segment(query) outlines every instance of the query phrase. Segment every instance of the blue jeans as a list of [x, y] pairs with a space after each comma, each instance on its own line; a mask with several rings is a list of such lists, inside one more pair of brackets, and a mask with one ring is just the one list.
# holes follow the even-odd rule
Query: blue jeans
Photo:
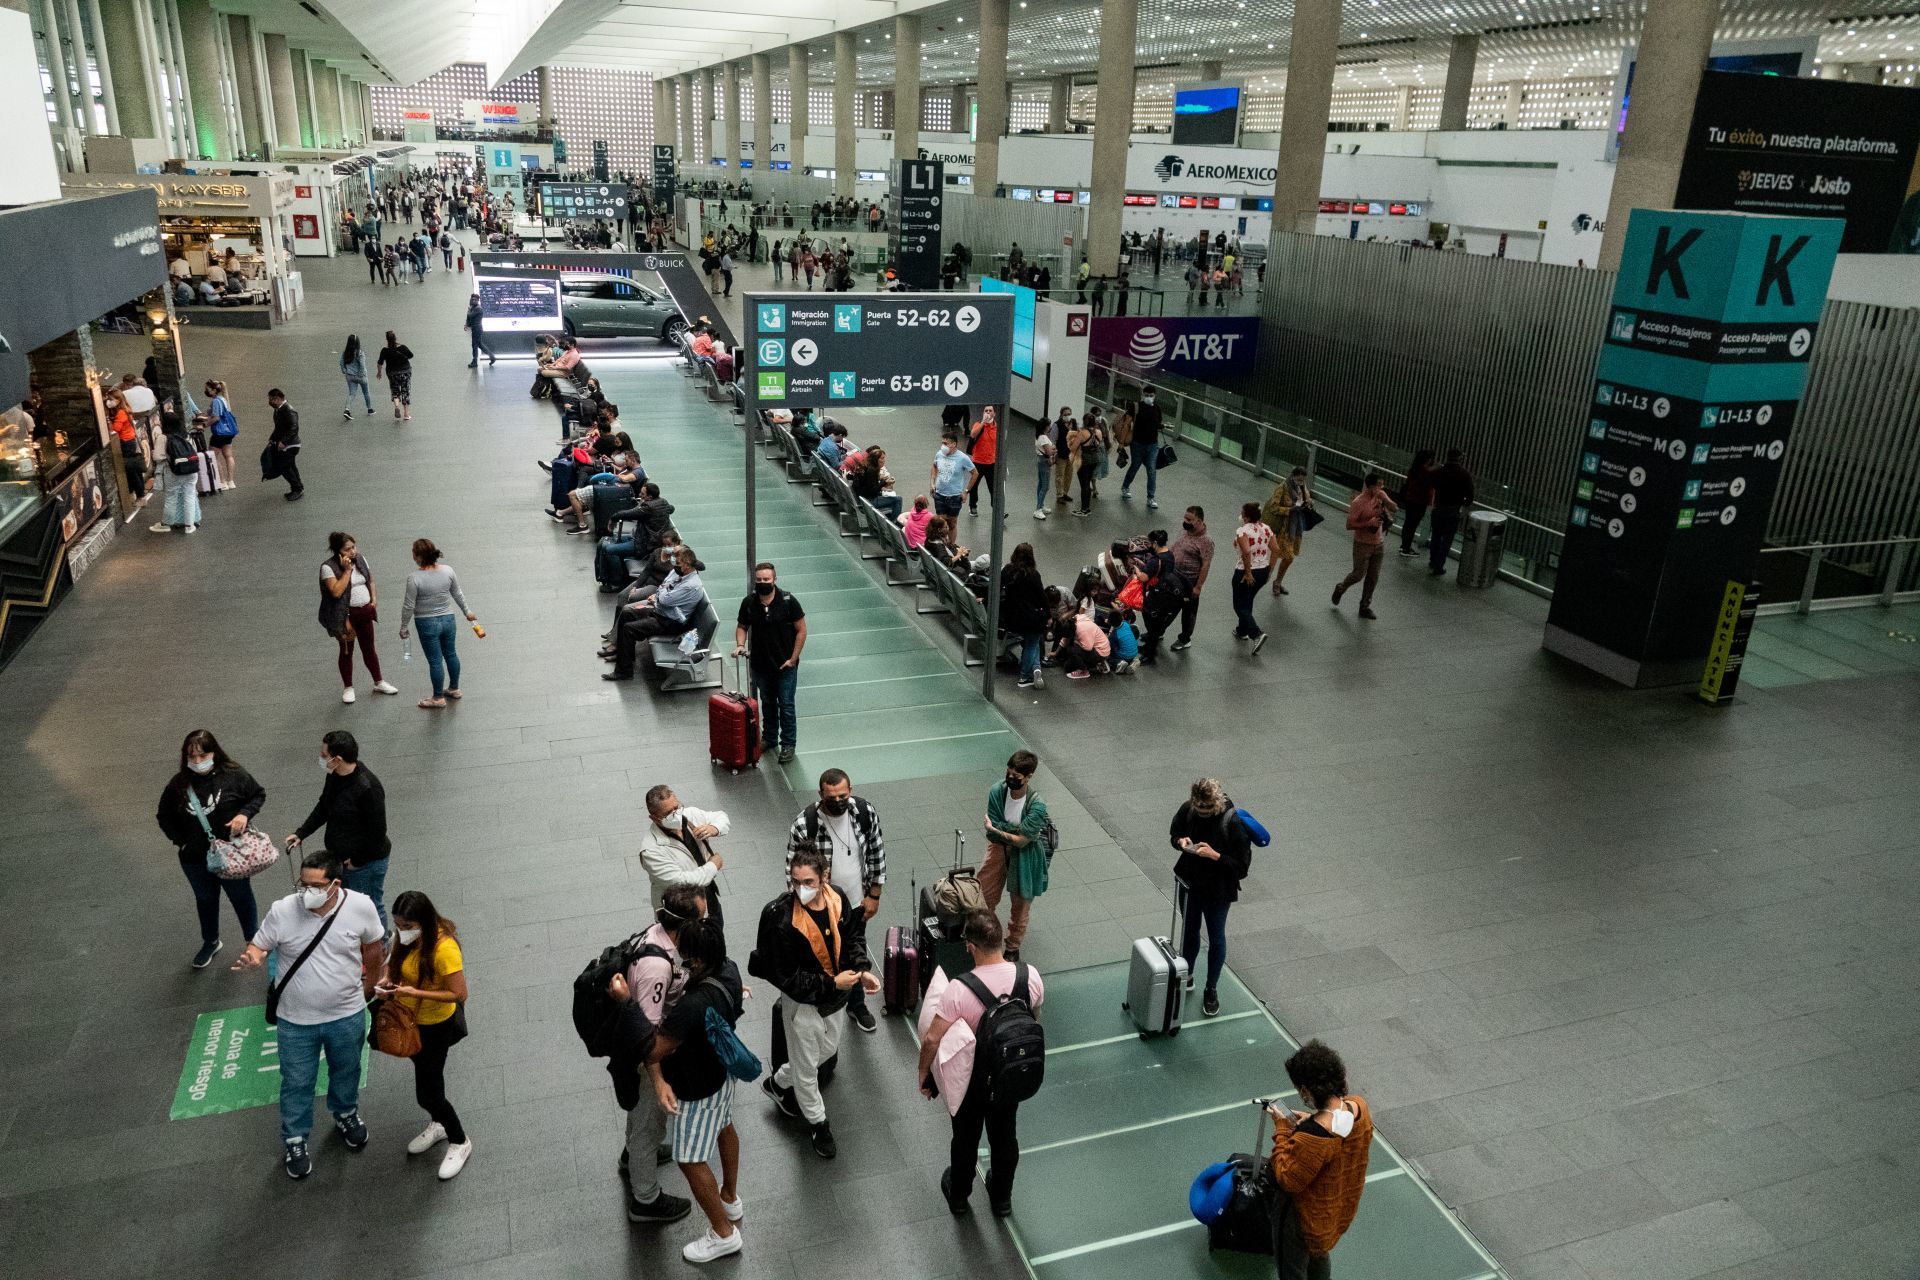
[[349, 378], [346, 382], [346, 394], [344, 410], [350, 411], [356, 387], [365, 405], [366, 412], [371, 413], [371, 403], [369, 387], [366, 380]]
[[[471, 351], [470, 362], [477, 362], [477, 358], [482, 352], [486, 353], [491, 361], [497, 359], [488, 339], [480, 327], [475, 326], [469, 329]], [[447, 267], [451, 268], [450, 261]]]
[[868, 500], [870, 505], [890, 518], [897, 520], [902, 510], [902, 500], [897, 493], [893, 494], [883, 493]]
[[1041, 666], [1044, 648], [1044, 631], [1021, 634], [1020, 680], [1027, 681], [1034, 679]]
[[1430, 572], [1437, 575], [1445, 572], [1453, 541], [1462, 521], [1463, 508], [1437, 508], [1432, 508], [1429, 541]]
[[364, 894], [373, 901], [384, 928], [391, 931], [388, 913], [384, 903], [384, 886], [391, 858], [382, 858], [376, 861], [343, 870], [341, 880], [345, 888]]
[[329, 1022], [304, 1026], [283, 1020], [276, 1026], [281, 1083], [280, 1107], [282, 1136], [285, 1141], [305, 1140], [310, 1133], [313, 1117], [314, 1090], [321, 1053], [325, 1053], [329, 1074], [327, 1108], [337, 1118], [356, 1112], [361, 1074], [361, 1049], [366, 1037], [366, 1015], [363, 1011]]
[[1044, 511], [1047, 507], [1052, 484], [1052, 462], [1044, 456], [1037, 456], [1036, 510]]
[[460, 618], [455, 613], [413, 619], [431, 675], [434, 698], [442, 698], [447, 688], [459, 689], [460, 665], [456, 649], [456, 632]]
[[244, 937], [250, 941], [258, 926], [258, 913], [250, 879], [223, 880], [207, 869], [205, 854], [182, 854], [179, 858], [180, 864], [193, 889], [203, 944], [219, 941], [219, 903], [223, 892], [232, 906]]
[[797, 713], [796, 709], [797, 665], [766, 674], [755, 668], [751, 675], [751, 681], [760, 704], [763, 727], [763, 742], [765, 750], [776, 750], [783, 745], [790, 749], [797, 748]]
[[603, 584], [618, 585], [626, 578], [623, 560], [636, 556], [637, 541], [634, 536], [620, 538], [610, 537], [601, 540], [596, 548], [596, 580]]
[[1132, 446], [1133, 457], [1122, 485], [1124, 491], [1130, 488], [1137, 473], [1144, 467], [1147, 472], [1147, 497], [1150, 502], [1156, 499], [1159, 443]]
[[1227, 952], [1225, 925], [1231, 902], [1224, 899], [1214, 900], [1200, 897], [1181, 884], [1176, 890], [1185, 896], [1185, 912], [1183, 924], [1182, 954], [1188, 961], [1190, 972], [1200, 950], [1200, 933], [1202, 922], [1206, 925], [1208, 958], [1205, 991], [1217, 991]]

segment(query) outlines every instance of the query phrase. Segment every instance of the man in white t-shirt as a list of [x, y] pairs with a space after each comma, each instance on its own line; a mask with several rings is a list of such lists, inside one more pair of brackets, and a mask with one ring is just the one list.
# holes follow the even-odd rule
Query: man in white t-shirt
[[[953, 1215], [966, 1214], [983, 1128], [990, 1148], [990, 1164], [986, 1177], [987, 1196], [994, 1216], [1005, 1217], [1011, 1214], [1011, 1190], [1019, 1158], [1016, 1123], [1018, 1103], [994, 1105], [981, 1096], [984, 1092], [977, 1075], [966, 1097], [952, 1117], [950, 1164], [940, 1181]], [[1003, 929], [995, 912], [979, 909], [970, 914], [964, 929], [965, 944], [974, 964], [969, 974], [996, 997], [1014, 992], [1018, 981], [1024, 977], [1030, 1009], [1039, 1016], [1045, 988], [1038, 973], [1023, 963], [1005, 960]], [[955, 1022], [963, 1022], [976, 1033], [986, 1008], [965, 982], [955, 980], [946, 986], [920, 1047], [916, 1076], [924, 1096], [935, 1096], [929, 1078], [939, 1045]]]
[[[885, 882], [885, 840], [875, 806], [853, 793], [848, 773], [831, 767], [820, 775], [817, 801], [806, 806], [791, 825], [785, 858], [789, 873], [795, 853], [803, 849], [814, 849], [827, 861], [829, 883], [848, 901], [859, 905], [852, 915], [856, 930], [864, 942], [867, 924], [878, 910]], [[847, 1008], [850, 1020], [865, 1033], [877, 1031], [877, 1020], [867, 1006], [865, 990], [857, 986], [850, 991]]]
[[277, 1058], [280, 1069], [280, 1110], [285, 1169], [290, 1177], [303, 1180], [313, 1169], [308, 1143], [319, 1060], [324, 1052], [329, 1074], [327, 1106], [349, 1151], [364, 1149], [370, 1135], [358, 1111], [362, 1050], [367, 1037], [366, 1006], [383, 966], [385, 928], [370, 898], [344, 888], [337, 863], [322, 849], [304, 857], [294, 893], [273, 903], [233, 970], [257, 968], [273, 954], [277, 977], [270, 986], [269, 1004], [277, 998]]

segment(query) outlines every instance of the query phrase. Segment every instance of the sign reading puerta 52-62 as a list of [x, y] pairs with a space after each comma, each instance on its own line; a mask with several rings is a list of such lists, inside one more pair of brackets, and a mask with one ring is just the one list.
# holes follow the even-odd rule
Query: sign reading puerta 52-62
[[1549, 648], [1632, 687], [1694, 683], [1706, 660], [1728, 583], [1750, 581], [1787, 448], [1835, 258], [1846, 225], [1837, 219], [1641, 210], [1633, 210], [1578, 456], [1575, 487], [1544, 643]]
[[1007, 295], [936, 293], [836, 293], [813, 297], [749, 293], [743, 299], [748, 328], [744, 347], [750, 367], [749, 393], [759, 408], [818, 406], [834, 407], [923, 405], [933, 403], [1006, 404], [1010, 393], [1014, 300]]

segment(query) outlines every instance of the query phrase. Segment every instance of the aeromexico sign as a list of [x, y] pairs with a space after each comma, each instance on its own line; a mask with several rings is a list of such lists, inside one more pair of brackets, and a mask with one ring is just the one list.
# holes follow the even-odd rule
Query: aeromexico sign
[[1121, 359], [1141, 368], [1144, 372], [1173, 374], [1205, 380], [1240, 377], [1252, 373], [1259, 322], [1255, 317], [1096, 317], [1092, 323], [1090, 355], [1110, 363]]
[[1134, 143], [1128, 149], [1127, 189], [1132, 190], [1204, 191], [1214, 193], [1271, 195], [1277, 176], [1277, 158], [1269, 153], [1229, 147], [1175, 147]]

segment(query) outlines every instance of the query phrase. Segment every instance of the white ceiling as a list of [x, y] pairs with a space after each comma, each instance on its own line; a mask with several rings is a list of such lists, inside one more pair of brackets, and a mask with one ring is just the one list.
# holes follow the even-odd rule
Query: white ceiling
[[[816, 84], [831, 81], [832, 32], [852, 29], [858, 36], [858, 81], [864, 87], [884, 87], [894, 80], [893, 15], [910, 11], [922, 14], [921, 80], [928, 86], [977, 80], [978, 0], [307, 0], [215, 0], [222, 11], [253, 13], [260, 24], [363, 78], [409, 84], [458, 61], [485, 62], [495, 84], [543, 64], [612, 67], [668, 76], [761, 52], [772, 52], [775, 75], [784, 80], [787, 44], [807, 41]], [[1482, 81], [1609, 74], [1640, 27], [1645, 0], [1344, 0], [1340, 85], [1437, 83], [1444, 77], [1447, 41], [1457, 31], [1483, 34], [1477, 75]], [[1227, 74], [1270, 88], [1282, 87], [1293, 0], [1140, 0], [1136, 59], [1144, 81], [1193, 78], [1202, 60], [1220, 60]], [[1820, 34], [1822, 59], [1846, 62], [1899, 61], [1920, 51], [1920, 17], [1910, 0], [1724, 0], [1718, 36], [1729, 41]], [[1098, 52], [1101, 0], [1011, 0], [1008, 75], [1016, 81], [1094, 72]]]

